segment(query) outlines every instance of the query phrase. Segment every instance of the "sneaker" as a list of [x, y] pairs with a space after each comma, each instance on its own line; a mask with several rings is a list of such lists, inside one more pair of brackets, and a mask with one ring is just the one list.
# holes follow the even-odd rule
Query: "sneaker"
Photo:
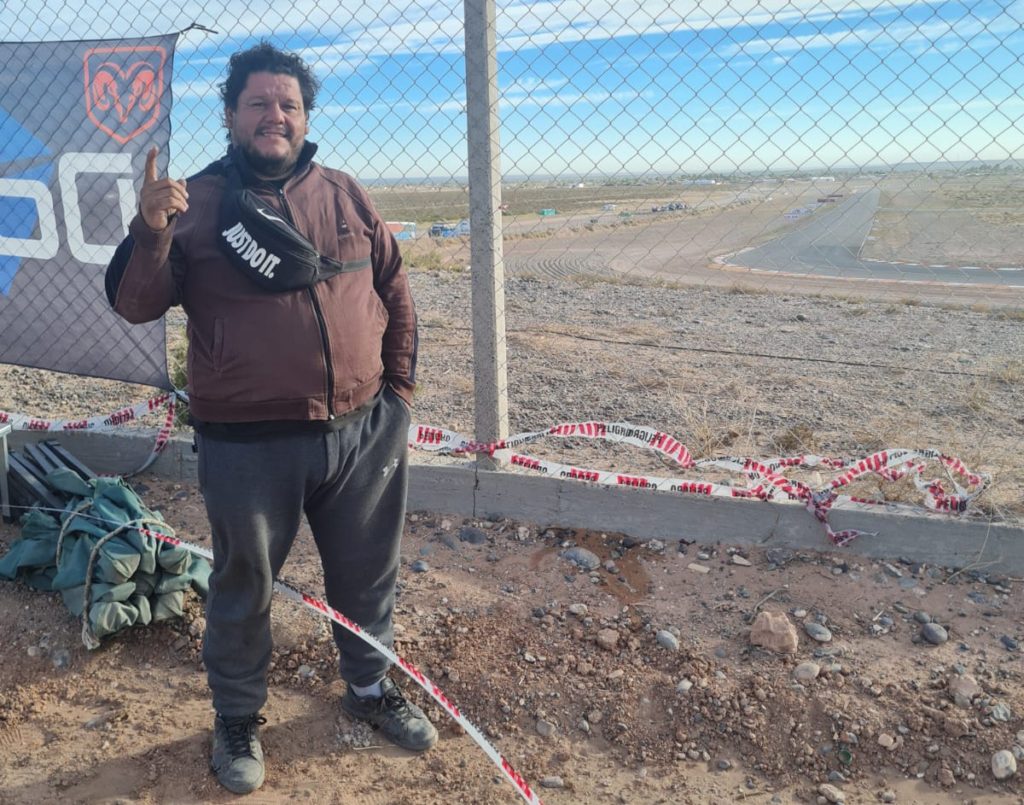
[[341, 702], [342, 708], [349, 714], [358, 719], [368, 721], [375, 729], [379, 729], [392, 742], [405, 749], [418, 752], [426, 751], [436, 743], [438, 734], [436, 729], [419, 707], [407, 701], [398, 686], [388, 677], [382, 680], [383, 695], [379, 697], [358, 697], [349, 686]]
[[258, 732], [259, 727], [267, 721], [257, 713], [247, 716], [226, 718], [218, 713], [215, 719], [211, 767], [220, 783], [231, 792], [238, 794], [247, 794], [260, 788], [264, 781], [264, 758]]

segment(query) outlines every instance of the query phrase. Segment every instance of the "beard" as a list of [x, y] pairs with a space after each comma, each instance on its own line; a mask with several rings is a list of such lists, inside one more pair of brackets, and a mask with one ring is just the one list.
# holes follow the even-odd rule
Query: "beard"
[[280, 179], [289, 176], [293, 171], [297, 163], [302, 147], [302, 142], [295, 148], [286, 155], [281, 157], [272, 157], [257, 152], [247, 144], [239, 146], [251, 168], [258, 176], [269, 179]]

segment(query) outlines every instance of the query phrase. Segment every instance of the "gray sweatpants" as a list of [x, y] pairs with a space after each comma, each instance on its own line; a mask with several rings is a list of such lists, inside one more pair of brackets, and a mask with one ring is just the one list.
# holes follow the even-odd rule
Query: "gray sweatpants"
[[[327, 602], [390, 647], [393, 641], [392, 616], [407, 487], [407, 435], [410, 411], [396, 394], [387, 388], [368, 414], [334, 433], [305, 433], [266, 437], [258, 441], [237, 442], [197, 434], [200, 488], [205, 499], [213, 540], [214, 559], [207, 605], [203, 656], [216, 712], [229, 717], [259, 712], [267, 698], [267, 670], [271, 655], [270, 607], [273, 581], [284, 563], [305, 512], [321, 556]], [[366, 687], [382, 677], [390, 665], [383, 656], [337, 625], [332, 624], [339, 654], [342, 679]]]

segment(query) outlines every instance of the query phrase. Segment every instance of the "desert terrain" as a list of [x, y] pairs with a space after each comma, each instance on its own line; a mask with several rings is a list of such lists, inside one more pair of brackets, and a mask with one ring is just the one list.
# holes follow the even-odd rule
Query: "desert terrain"
[[[639, 545], [626, 535], [549, 529], [545, 523], [467, 521], [437, 511], [409, 513], [398, 607], [399, 651], [431, 676], [548, 802], [677, 803], [792, 802], [1005, 803], [1023, 802], [1019, 776], [996, 780], [991, 758], [1023, 745], [1021, 581], [996, 566], [960, 568], [862, 560], [851, 550], [775, 554], [691, 541], [681, 523], [677, 542]], [[657, 189], [663, 201], [685, 200], [688, 209], [651, 213], [651, 192], [630, 190], [636, 214], [621, 217], [628, 193], [606, 201], [600, 192], [575, 209], [550, 192], [511, 210], [505, 297], [510, 433], [591, 419], [656, 426], [687, 444], [695, 455], [778, 456], [799, 452], [856, 458], [883, 447], [938, 448], [992, 478], [968, 516], [1017, 523], [1024, 514], [1024, 317], [1020, 291], [1004, 287], [969, 289], [768, 276], [716, 265], [714, 257], [770, 240], [790, 225], [782, 214], [821, 190], [809, 183], [787, 198], [786, 187]], [[183, 621], [132, 631], [88, 653], [60, 600], [7, 582], [0, 585], [0, 631], [7, 651], [0, 672], [0, 802], [228, 802], [206, 768], [211, 713], [198, 653], [203, 611], [194, 599]], [[466, 736], [447, 726], [437, 749], [419, 758], [391, 749], [342, 715], [327, 628], [316, 617], [281, 600], [274, 612], [276, 649], [267, 724], [268, 784], [251, 802], [517, 802], [517, 794]], [[1019, 177], [888, 177], [867, 251], [876, 259], [1021, 266]], [[415, 421], [473, 435], [472, 308], [468, 242], [419, 240], [405, 249], [421, 326]], [[151, 395], [151, 389], [0, 366], [0, 409], [50, 418], [104, 414]], [[655, 454], [568, 438], [531, 444], [531, 453], [578, 466], [675, 475]], [[132, 482], [182, 538], [209, 545], [198, 489], [144, 474]], [[751, 644], [749, 631], [761, 610], [786, 616], [800, 637], [796, 654], [778, 655]], [[316, 596], [322, 588], [311, 539], [303, 534], [284, 572], [290, 582]], [[921, 506], [916, 488], [866, 480], [855, 492]], [[566, 207], [543, 234], [527, 211], [538, 203]], [[583, 570], [562, 554], [584, 546], [600, 559], [595, 571]], [[169, 315], [172, 370], [180, 360], [182, 317]], [[941, 645], [923, 638], [925, 616], [948, 633]], [[810, 622], [828, 628], [832, 638], [819, 644], [807, 632]], [[0, 550], [17, 537], [17, 526], [2, 527]]]

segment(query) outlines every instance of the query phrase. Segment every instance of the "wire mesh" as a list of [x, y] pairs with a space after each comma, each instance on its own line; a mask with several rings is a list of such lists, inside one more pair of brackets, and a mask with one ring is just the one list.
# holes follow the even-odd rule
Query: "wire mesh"
[[[683, 8], [677, 3], [498, 3], [496, 19], [511, 431], [582, 419], [629, 420], [673, 433], [700, 455], [814, 451], [856, 455], [879, 446], [936, 447], [996, 473], [992, 511], [1021, 513], [1024, 246], [1023, 38], [1019, 3], [889, 3], [715, 3]], [[185, 177], [221, 155], [226, 144], [218, 86], [231, 53], [265, 38], [308, 59], [324, 84], [310, 123], [321, 161], [359, 177], [400, 239], [418, 305], [422, 328], [417, 419], [471, 434], [473, 419], [463, 8], [459, 2], [188, 3], [180, 7], [135, 0], [131, 6], [97, 2], [6, 5], [0, 12], [0, 38], [7, 41], [127, 38], [207, 26], [182, 34], [174, 61], [170, 174]], [[17, 367], [0, 367], [0, 408], [50, 416], [95, 414], [146, 395], [146, 390]], [[568, 463], [645, 470], [665, 469], [652, 457], [571, 440], [537, 448]], [[177, 311], [167, 320], [171, 377], [185, 384], [183, 318]]]

